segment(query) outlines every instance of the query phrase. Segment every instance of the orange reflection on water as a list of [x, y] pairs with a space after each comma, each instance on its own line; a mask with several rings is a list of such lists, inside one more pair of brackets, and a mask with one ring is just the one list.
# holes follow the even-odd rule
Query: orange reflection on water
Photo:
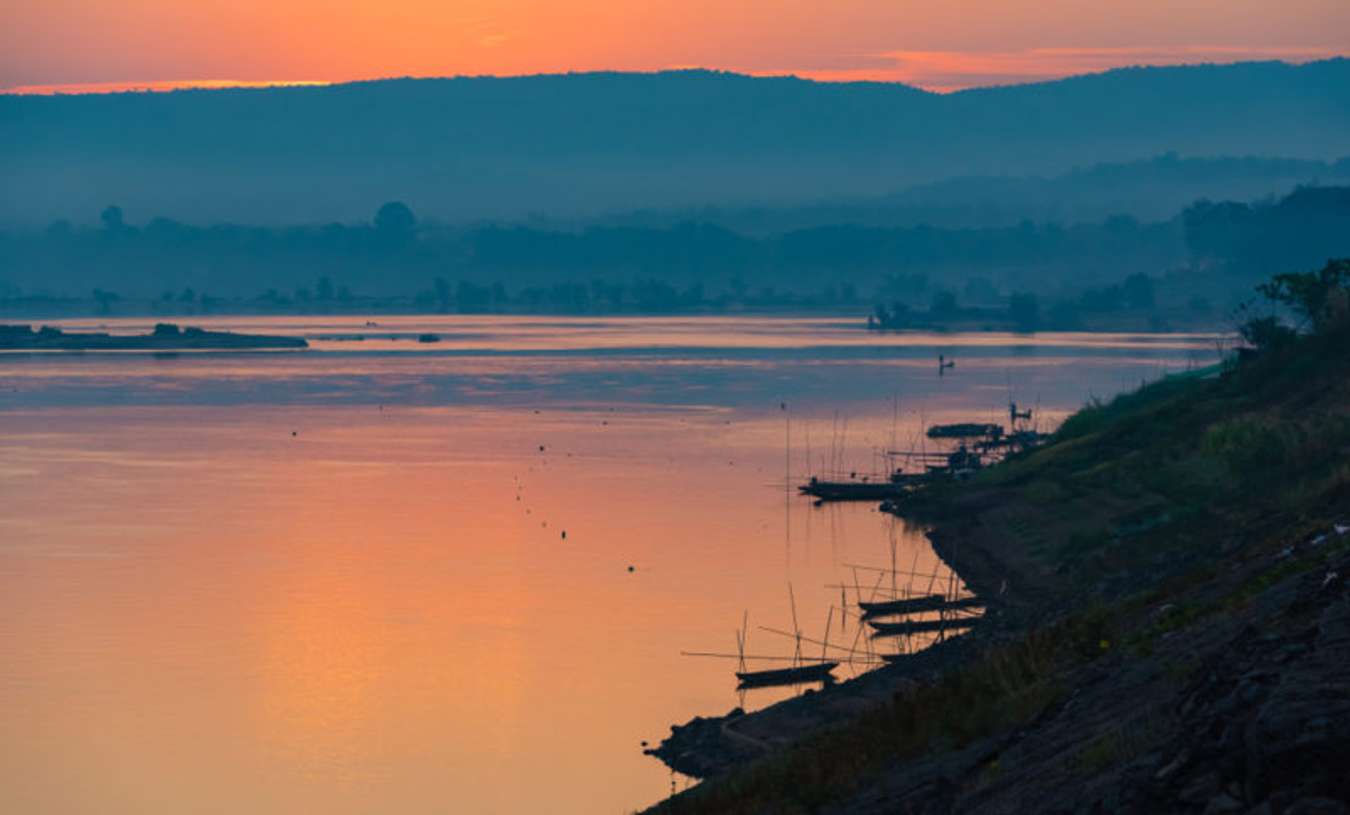
[[[787, 626], [786, 583], [795, 579], [801, 618], [818, 635], [844, 534], [839, 521], [793, 500], [798, 539], [786, 549], [777, 422], [734, 422], [710, 411], [517, 413], [465, 409], [396, 411], [361, 408], [327, 410], [217, 409], [67, 412], [7, 416], [5, 495], [28, 533], [4, 555], [5, 620], [0, 626], [13, 659], [3, 671], [7, 765], [6, 808], [119, 812], [192, 808], [206, 798], [232, 811], [436, 809], [479, 811], [623, 809], [660, 796], [667, 774], [639, 751], [639, 740], [659, 738], [668, 723], [735, 705], [731, 665], [679, 658], [680, 648], [730, 647], [730, 630], [749, 607], [754, 622]], [[863, 525], [871, 549], [884, 535], [880, 516], [858, 514], [843, 523]], [[790, 645], [753, 633], [756, 649], [790, 653]], [[63, 786], [44, 767], [83, 779]]]
[[[803, 632], [818, 639], [843, 584], [870, 584], [844, 564], [892, 564], [928, 574], [939, 565], [922, 535], [865, 506], [814, 508], [789, 486], [823, 469], [874, 471], [880, 450], [919, 444], [927, 422], [998, 419], [1016, 368], [1018, 395], [1051, 421], [1082, 401], [1089, 389], [1182, 357], [1151, 354], [1141, 340], [1112, 355], [981, 356], [979, 339], [943, 338], [965, 348], [955, 376], [940, 378], [909, 357], [837, 360], [815, 352], [736, 357], [730, 345], [788, 347], [824, 327], [751, 320], [745, 336], [712, 320], [704, 327], [730, 337], [706, 355], [695, 354], [699, 320], [561, 327], [540, 319], [514, 335], [513, 320], [471, 320], [494, 347], [594, 347], [615, 333], [684, 349], [643, 356], [292, 354], [287, 355], [8, 357], [0, 415], [0, 697], [0, 810], [18, 812], [625, 811], [655, 800], [669, 789], [669, 774], [639, 750], [693, 715], [722, 713], [737, 704], [733, 660], [681, 658], [680, 650], [735, 651], [735, 631], [748, 610], [750, 652], [789, 655], [794, 643], [761, 627], [791, 629], [790, 584]], [[831, 641], [856, 643], [857, 620], [842, 630], [835, 614]], [[753, 692], [751, 708], [794, 692]], [[464, 318], [430, 318], [442, 330], [463, 329]]]

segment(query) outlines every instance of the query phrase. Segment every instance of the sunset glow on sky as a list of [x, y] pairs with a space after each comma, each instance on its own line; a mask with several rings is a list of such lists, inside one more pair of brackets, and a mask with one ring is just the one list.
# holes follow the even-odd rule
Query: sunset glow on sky
[[1121, 66], [1271, 59], [1303, 61], [1346, 54], [1350, 35], [1350, 3], [1335, 0], [1117, 0], [1090, 4], [1069, 0], [844, 0], [828, 4], [798, 0], [650, 0], [646, 2], [514, 0], [130, 0], [115, 4], [91, 0], [48, 0], [10, 6], [0, 38], [0, 89], [72, 90], [189, 85], [326, 82], [398, 76], [499, 75], [598, 70], [654, 70], [694, 66], [763, 74], [794, 74], [818, 79], [902, 81], [935, 90], [1039, 80]]

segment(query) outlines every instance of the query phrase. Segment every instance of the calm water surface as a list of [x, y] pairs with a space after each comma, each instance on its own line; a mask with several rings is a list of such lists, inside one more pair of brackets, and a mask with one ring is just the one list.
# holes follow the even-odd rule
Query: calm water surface
[[[0, 812], [628, 812], [685, 784], [640, 752], [676, 722], [736, 706], [732, 661], [680, 657], [681, 649], [733, 651], [743, 611], [749, 610], [751, 652], [790, 655], [792, 643], [757, 627], [791, 628], [790, 583], [805, 633], [818, 637], [853, 563], [886, 565], [892, 556], [926, 571], [938, 566], [922, 535], [862, 505], [816, 509], [784, 488], [810, 470], [872, 470], [882, 449], [915, 445], [925, 422], [998, 420], [1011, 394], [1049, 427], [1083, 402], [1214, 358], [1213, 337], [1173, 335], [874, 335], [833, 321], [757, 318], [583, 319], [475, 317], [365, 318], [193, 318], [193, 325], [309, 336], [315, 347], [303, 353], [0, 355]], [[105, 331], [143, 331], [151, 320], [108, 321]], [[957, 359], [956, 370], [937, 377], [938, 353]], [[784, 695], [770, 690], [744, 700], [754, 708]], [[414, 342], [425, 331], [441, 335], [439, 344]]]

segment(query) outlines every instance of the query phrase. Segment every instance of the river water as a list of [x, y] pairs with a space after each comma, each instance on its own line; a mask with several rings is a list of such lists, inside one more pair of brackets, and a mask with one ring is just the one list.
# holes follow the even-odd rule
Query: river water
[[[682, 649], [733, 653], [745, 613], [751, 654], [792, 655], [794, 641], [760, 628], [792, 629], [794, 611], [806, 636], [852, 642], [857, 625], [831, 616], [843, 585], [871, 579], [853, 564], [941, 570], [922, 533], [865, 505], [814, 507], [787, 488], [810, 472], [879, 470], [884, 449], [926, 447], [919, 429], [932, 422], [1005, 420], [1010, 396], [1046, 430], [1087, 400], [1214, 360], [1215, 338], [1198, 335], [871, 334], [843, 321], [773, 318], [514, 318], [274, 317], [189, 319], [210, 328], [307, 336], [310, 351], [267, 353], [0, 354], [0, 811], [57, 813], [236, 812], [629, 812], [686, 784], [640, 750], [691, 716], [764, 705], [794, 690], [735, 693], [734, 660], [680, 656]], [[61, 326], [122, 332], [149, 330], [152, 320], [60, 322]], [[957, 362], [939, 378], [938, 353]]]

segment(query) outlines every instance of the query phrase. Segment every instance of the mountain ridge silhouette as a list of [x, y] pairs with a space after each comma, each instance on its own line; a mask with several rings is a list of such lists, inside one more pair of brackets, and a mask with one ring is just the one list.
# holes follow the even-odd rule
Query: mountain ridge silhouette
[[11, 183], [0, 203], [0, 222], [31, 222], [90, 211], [115, 200], [134, 210], [205, 220], [263, 219], [295, 222], [362, 217], [382, 200], [406, 200], [418, 213], [450, 219], [595, 212], [627, 208], [737, 203], [782, 204], [845, 195], [869, 195], [955, 176], [1057, 173], [1080, 165], [1145, 158], [1173, 151], [1188, 155], [1264, 155], [1312, 159], [1337, 159], [1350, 141], [1350, 60], [1339, 58], [1297, 65], [1276, 62], [1130, 68], [1039, 83], [936, 94], [900, 84], [819, 82], [792, 77], [757, 77], [706, 70], [378, 80], [335, 85], [50, 96], [0, 96], [0, 165]]

